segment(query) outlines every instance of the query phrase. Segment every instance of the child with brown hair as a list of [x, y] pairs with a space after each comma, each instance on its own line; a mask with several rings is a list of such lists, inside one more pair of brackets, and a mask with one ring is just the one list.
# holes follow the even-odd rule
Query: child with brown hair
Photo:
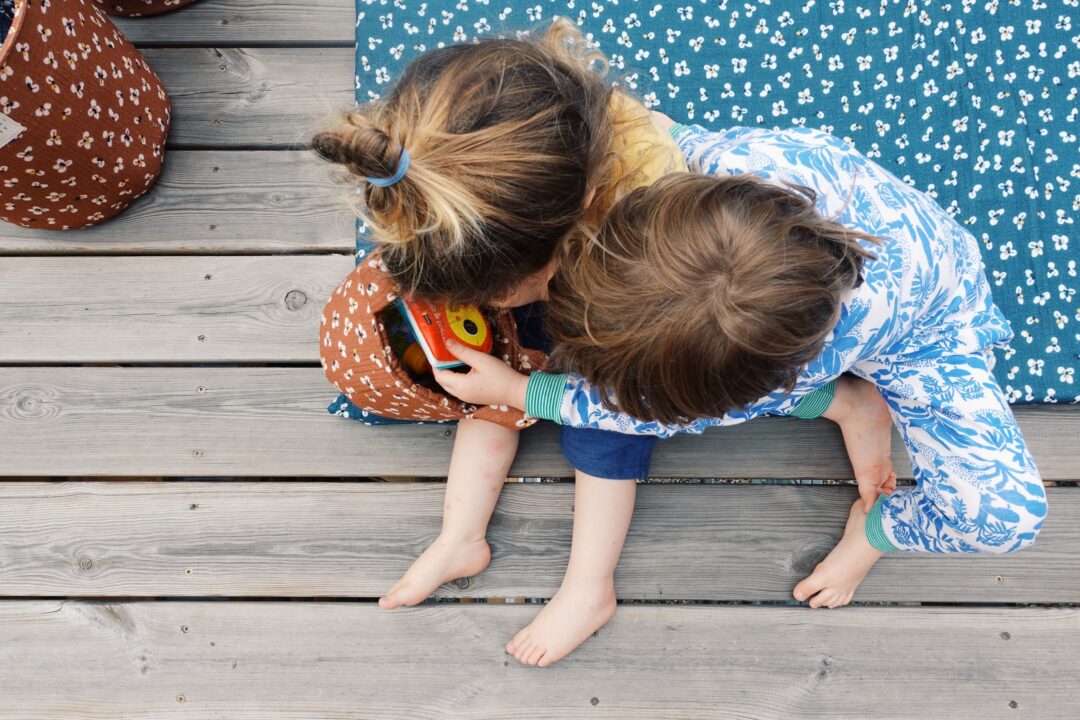
[[[640, 103], [603, 80], [603, 58], [588, 49], [576, 28], [562, 20], [544, 34], [519, 40], [493, 40], [432, 50], [411, 64], [386, 98], [345, 114], [339, 126], [314, 136], [314, 148], [324, 158], [343, 165], [362, 183], [357, 210], [380, 242], [378, 257], [403, 295], [452, 303], [515, 307], [544, 299], [557, 256], [571, 239], [592, 234], [616, 199], [668, 173], [687, 170], [679, 148]], [[646, 477], [655, 438], [568, 427], [562, 434], [562, 449], [577, 472], [572, 551], [564, 583], [537, 620], [508, 643], [507, 649], [523, 662], [548, 665], [572, 650], [611, 617], [615, 609], [613, 574], [634, 506], [634, 479]], [[448, 476], [442, 533], [379, 602], [384, 609], [416, 604], [448, 580], [481, 572], [491, 560], [485, 532], [517, 446], [517, 431], [469, 418], [459, 424]], [[865, 486], [869, 502], [890, 485], [887, 451], [879, 447]], [[348, 388], [329, 366], [328, 375], [348, 396]], [[823, 391], [815, 415], [828, 405], [829, 394]], [[866, 429], [853, 425], [845, 429], [847, 438]], [[346, 301], [358, 290], [343, 282]]]
[[975, 239], [933, 201], [832, 136], [814, 130], [737, 128], [715, 134], [698, 127], [671, 127], [695, 174], [673, 175], [624, 197], [610, 212], [595, 240], [567, 246], [551, 285], [549, 329], [556, 342], [553, 363], [572, 374], [523, 377], [470, 352], [459, 355], [475, 369], [468, 375], [440, 376], [450, 391], [466, 400], [505, 403], [568, 425], [663, 436], [745, 421], [764, 413], [785, 412], [805, 394], [849, 372], [868, 381], [887, 403], [911, 458], [916, 484], [880, 497], [872, 507], [854, 503], [841, 542], [792, 593], [816, 608], [848, 604], [862, 579], [883, 552], [1009, 553], [1034, 543], [1046, 513], [1046, 496], [1037, 470], [992, 370], [992, 349], [1012, 338], [1008, 323], [993, 302]]

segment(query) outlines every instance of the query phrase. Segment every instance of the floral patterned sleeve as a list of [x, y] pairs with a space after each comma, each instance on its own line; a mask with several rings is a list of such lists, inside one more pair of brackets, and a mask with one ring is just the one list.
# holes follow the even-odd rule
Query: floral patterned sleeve
[[678, 433], [702, 433], [707, 427], [735, 425], [765, 414], [790, 415], [805, 392], [795, 395], [778, 391], [739, 410], [732, 411], [721, 417], [697, 419], [685, 425], [665, 424], [653, 421], [643, 421], [606, 408], [601, 400], [600, 391], [581, 376], [573, 373], [565, 376], [564, 390], [559, 407], [560, 424], [571, 426], [615, 431], [626, 434], [639, 434], [669, 437]]

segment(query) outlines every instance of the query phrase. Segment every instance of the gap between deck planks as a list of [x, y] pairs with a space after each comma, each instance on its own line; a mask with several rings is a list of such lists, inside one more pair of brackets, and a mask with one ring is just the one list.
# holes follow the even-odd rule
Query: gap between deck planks
[[[454, 436], [451, 425], [372, 427], [324, 413], [326, 405], [335, 395], [319, 368], [184, 368], [0, 367], [0, 475], [45, 476], [84, 475], [123, 476], [445, 476]], [[847, 478], [852, 475], [836, 426], [826, 421], [807, 422], [788, 418], [761, 418], [735, 427], [715, 428], [701, 436], [681, 435], [660, 444], [651, 471], [658, 477]], [[1075, 438], [1080, 437], [1080, 407], [1025, 406], [1014, 410], [1044, 480], [1076, 480]], [[525, 431], [512, 476], [568, 476], [571, 471], [557, 445], [558, 427], [547, 423]], [[893, 459], [900, 477], [911, 477], [903, 446], [894, 441]]]
[[[440, 483], [397, 483], [9, 482], [0, 484], [0, 505], [6, 519], [0, 530], [0, 596], [24, 597], [195, 596], [379, 597], [440, 532], [444, 486]], [[641, 485], [635, 515], [616, 575], [616, 589], [621, 600], [789, 601], [791, 590], [837, 542], [855, 493], [852, 487], [732, 485]], [[1050, 488], [1050, 515], [1035, 547], [1007, 556], [955, 557], [893, 554], [881, 559], [858, 591], [856, 602], [1073, 603], [1080, 594], [1080, 488]], [[474, 577], [439, 588], [436, 597], [551, 597], [560, 585], [570, 549], [573, 485], [506, 484], [488, 534], [494, 552], [491, 567]]]
[[947, 718], [951, 720], [1075, 720], [1079, 696], [1080, 610], [1039, 608], [847, 608], [831, 611], [770, 607], [624, 606], [601, 632], [563, 661], [545, 670], [522, 666], [503, 653], [503, 644], [535, 615], [537, 608], [489, 605], [429, 606], [388, 613], [369, 603], [112, 603], [0, 601], [0, 656], [5, 662], [0, 719], [41, 720], [222, 717], [237, 720], [421, 719], [448, 718], [503, 720], [742, 718], [757, 720], [865, 720], [870, 707], [876, 720]]

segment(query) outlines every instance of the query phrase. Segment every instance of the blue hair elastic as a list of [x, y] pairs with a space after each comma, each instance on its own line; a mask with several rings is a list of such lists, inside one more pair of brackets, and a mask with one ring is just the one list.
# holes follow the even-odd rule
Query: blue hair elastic
[[410, 163], [410, 157], [407, 149], [402, 148], [397, 167], [393, 175], [389, 177], [382, 178], [374, 177], [365, 177], [366, 182], [378, 187], [388, 187], [395, 184], [405, 177]]

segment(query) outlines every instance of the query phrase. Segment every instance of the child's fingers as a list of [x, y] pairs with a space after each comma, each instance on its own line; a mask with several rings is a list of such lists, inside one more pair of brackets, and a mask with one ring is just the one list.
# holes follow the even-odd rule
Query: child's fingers
[[860, 497], [863, 502], [865, 512], [869, 513], [877, 499], [878, 495], [878, 489], [866, 483], [860, 483], [858, 488]]
[[459, 380], [464, 376], [458, 373], [453, 372], [449, 370], [439, 369], [433, 369], [433, 375], [437, 383], [446, 390], [452, 394], [456, 395], [460, 391]]
[[446, 347], [457, 359], [472, 367], [476, 367], [483, 363], [483, 359], [490, 356], [467, 346], [451, 338], [446, 340]]
[[882, 487], [882, 491], [886, 494], [890, 494], [896, 490], [897, 484], [897, 477], [895, 472], [890, 472], [889, 476], [883, 484]]

